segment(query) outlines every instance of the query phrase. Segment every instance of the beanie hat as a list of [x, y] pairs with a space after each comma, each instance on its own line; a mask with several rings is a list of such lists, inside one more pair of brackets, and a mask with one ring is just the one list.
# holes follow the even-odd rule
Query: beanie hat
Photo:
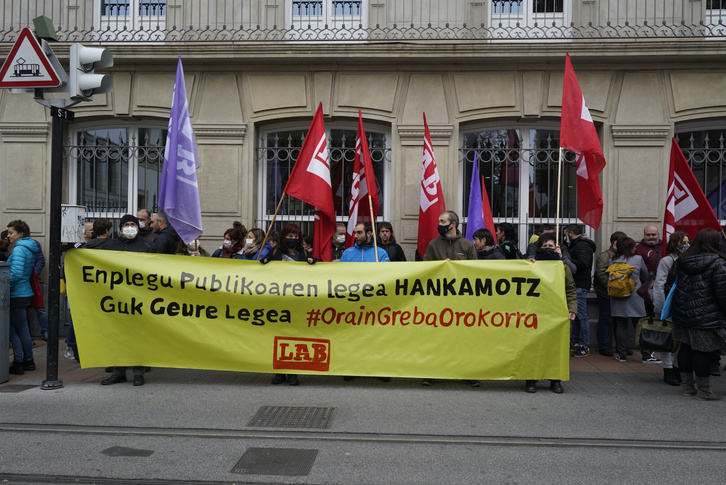
[[128, 222], [133, 222], [138, 228], [139, 224], [138, 218], [130, 214], [126, 214], [121, 218], [120, 223], [120, 227], [122, 227]]

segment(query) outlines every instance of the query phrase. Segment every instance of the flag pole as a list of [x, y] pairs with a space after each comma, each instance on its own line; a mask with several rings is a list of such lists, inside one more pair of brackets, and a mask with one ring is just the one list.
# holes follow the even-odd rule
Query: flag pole
[[372, 205], [372, 198], [370, 193], [368, 193], [368, 200], [372, 227], [373, 231], [373, 240], [376, 262], [380, 262], [379, 261], [377, 250], [376, 232], [375, 227], [375, 222]]
[[262, 253], [262, 249], [266, 243], [268, 239], [270, 233], [275, 221], [277, 215], [280, 208], [286, 192], [282, 192], [280, 200], [278, 203], [271, 222], [265, 235], [265, 237], [262, 243], [255, 259], [259, 261], [259, 258]]
[[557, 195], [556, 200], [556, 216], [555, 225], [556, 245], [559, 245], [560, 235], [559, 231], [560, 221], [560, 213], [561, 191], [562, 165], [562, 155], [563, 153], [561, 145], [559, 148], [558, 167]]

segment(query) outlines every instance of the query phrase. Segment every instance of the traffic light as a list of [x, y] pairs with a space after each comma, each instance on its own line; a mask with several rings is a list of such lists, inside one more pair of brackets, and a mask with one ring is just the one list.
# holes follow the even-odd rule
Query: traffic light
[[112, 83], [111, 76], [107, 74], [98, 74], [94, 73], [94, 69], [99, 68], [105, 68], [113, 66], [113, 58], [111, 53], [108, 49], [93, 47], [86, 47], [80, 44], [72, 44], [70, 48], [70, 77], [69, 81], [70, 93], [70, 98], [79, 101], [91, 101], [93, 95], [112, 91]]

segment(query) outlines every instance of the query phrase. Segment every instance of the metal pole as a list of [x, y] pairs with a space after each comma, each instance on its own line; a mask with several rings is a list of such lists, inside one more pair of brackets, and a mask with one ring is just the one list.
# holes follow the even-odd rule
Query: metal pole
[[59, 304], [61, 253], [61, 224], [62, 180], [63, 138], [64, 120], [73, 120], [73, 113], [63, 108], [51, 107], [52, 125], [50, 210], [49, 243], [48, 322], [46, 378], [41, 385], [41, 389], [58, 389], [63, 387], [63, 383], [58, 377]]

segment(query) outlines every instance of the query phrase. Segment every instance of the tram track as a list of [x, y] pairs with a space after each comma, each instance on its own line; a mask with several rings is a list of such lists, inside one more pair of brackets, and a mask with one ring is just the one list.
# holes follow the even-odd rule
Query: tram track
[[162, 438], [166, 437], [173, 438], [224, 439], [237, 440], [241, 439], [333, 442], [388, 443], [497, 446], [532, 447], [564, 447], [674, 450], [695, 450], [726, 451], [726, 441], [695, 441], [599, 438], [494, 436], [478, 435], [457, 435], [402, 433], [373, 433], [334, 431], [301, 431], [285, 429], [265, 430], [248, 429], [168, 428], [63, 424], [7, 423], [0, 423], [0, 433], [58, 433], [107, 436], [132, 436]]

